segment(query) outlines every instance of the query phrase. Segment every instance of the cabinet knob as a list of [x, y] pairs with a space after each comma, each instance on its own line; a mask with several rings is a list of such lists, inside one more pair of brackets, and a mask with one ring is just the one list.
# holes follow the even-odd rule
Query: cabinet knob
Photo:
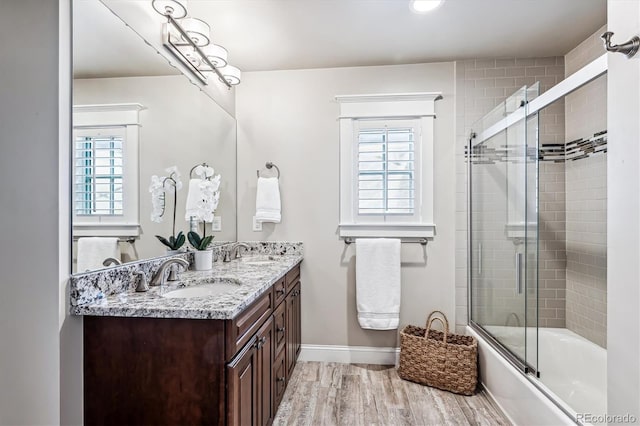
[[285, 377], [278, 377], [277, 380], [277, 382], [283, 382], [285, 381]]
[[279, 327], [277, 328], [277, 332], [283, 333], [283, 331], [284, 333], [286, 328], [283, 326], [284, 327]]
[[263, 336], [262, 338], [261, 336], [260, 343], [264, 345], [267, 339], [266, 336]]
[[280, 294], [284, 294], [285, 292], [284, 288], [280, 289], [278, 289], [277, 288], [276, 293]]

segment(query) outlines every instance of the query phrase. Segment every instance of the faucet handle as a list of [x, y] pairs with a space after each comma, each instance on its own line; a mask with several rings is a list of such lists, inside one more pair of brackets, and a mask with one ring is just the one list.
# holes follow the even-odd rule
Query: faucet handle
[[138, 270], [134, 272], [134, 276], [138, 276], [138, 280], [137, 285], [135, 291], [138, 292], [145, 292], [149, 290], [149, 283], [146, 275], [142, 270]]
[[180, 280], [180, 275], [182, 267], [181, 265], [177, 264], [171, 264], [169, 268], [169, 274], [167, 278], [167, 281], [176, 281]]

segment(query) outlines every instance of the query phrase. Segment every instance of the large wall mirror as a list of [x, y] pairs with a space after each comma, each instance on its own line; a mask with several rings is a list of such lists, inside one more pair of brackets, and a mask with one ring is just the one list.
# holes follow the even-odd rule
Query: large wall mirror
[[[170, 63], [136, 27], [98, 0], [75, 0], [73, 6], [73, 100], [74, 108], [72, 152], [72, 168], [73, 272], [100, 269], [103, 259], [96, 266], [96, 257], [106, 257], [112, 248], [113, 238], [118, 238], [116, 252], [122, 262], [132, 261], [166, 255], [168, 250], [155, 236], [168, 238], [173, 235], [173, 217], [175, 213], [175, 233], [188, 231], [195, 224], [185, 216], [191, 177], [198, 178], [195, 173], [189, 174], [195, 166], [205, 163], [220, 177], [219, 198], [213, 223], [206, 223], [206, 235], [214, 235], [215, 242], [236, 240], [236, 121], [231, 115]], [[176, 208], [174, 213], [174, 189], [171, 179], [173, 166], [179, 171], [182, 188], [178, 190]], [[165, 191], [150, 192], [154, 177], [164, 182]], [[203, 223], [198, 223], [199, 233], [203, 234]]]

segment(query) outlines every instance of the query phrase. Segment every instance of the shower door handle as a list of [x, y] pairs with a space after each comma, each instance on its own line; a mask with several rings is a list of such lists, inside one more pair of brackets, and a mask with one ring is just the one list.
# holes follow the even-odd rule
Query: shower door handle
[[478, 276], [481, 276], [482, 274], [482, 244], [480, 243], [478, 243]]
[[516, 288], [517, 294], [522, 294], [522, 274], [521, 270], [522, 258], [522, 253], [516, 253], [515, 261], [516, 273]]

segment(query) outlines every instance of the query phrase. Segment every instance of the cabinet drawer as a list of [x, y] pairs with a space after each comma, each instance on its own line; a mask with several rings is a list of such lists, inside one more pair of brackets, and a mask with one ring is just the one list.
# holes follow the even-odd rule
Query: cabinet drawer
[[273, 305], [272, 301], [273, 293], [268, 291], [248, 307], [235, 318], [231, 320], [226, 320], [226, 359], [231, 360], [236, 353], [250, 340], [258, 329], [271, 314]]
[[286, 295], [286, 279], [287, 278], [283, 277], [273, 285], [274, 299], [274, 306], [277, 306], [285, 299]]
[[286, 279], [286, 290], [288, 294], [299, 279], [300, 275], [300, 265], [297, 265], [287, 273], [285, 277]]
[[283, 351], [285, 346], [286, 340], [286, 304], [282, 303], [274, 310], [274, 324], [275, 328], [274, 347], [274, 356], [278, 357], [281, 351]]
[[283, 350], [275, 360], [273, 367], [274, 389], [273, 391], [274, 395], [273, 402], [274, 400], [274, 413], [276, 413], [285, 392], [287, 384], [287, 380], [286, 371], [287, 371], [285, 359], [285, 353]]

